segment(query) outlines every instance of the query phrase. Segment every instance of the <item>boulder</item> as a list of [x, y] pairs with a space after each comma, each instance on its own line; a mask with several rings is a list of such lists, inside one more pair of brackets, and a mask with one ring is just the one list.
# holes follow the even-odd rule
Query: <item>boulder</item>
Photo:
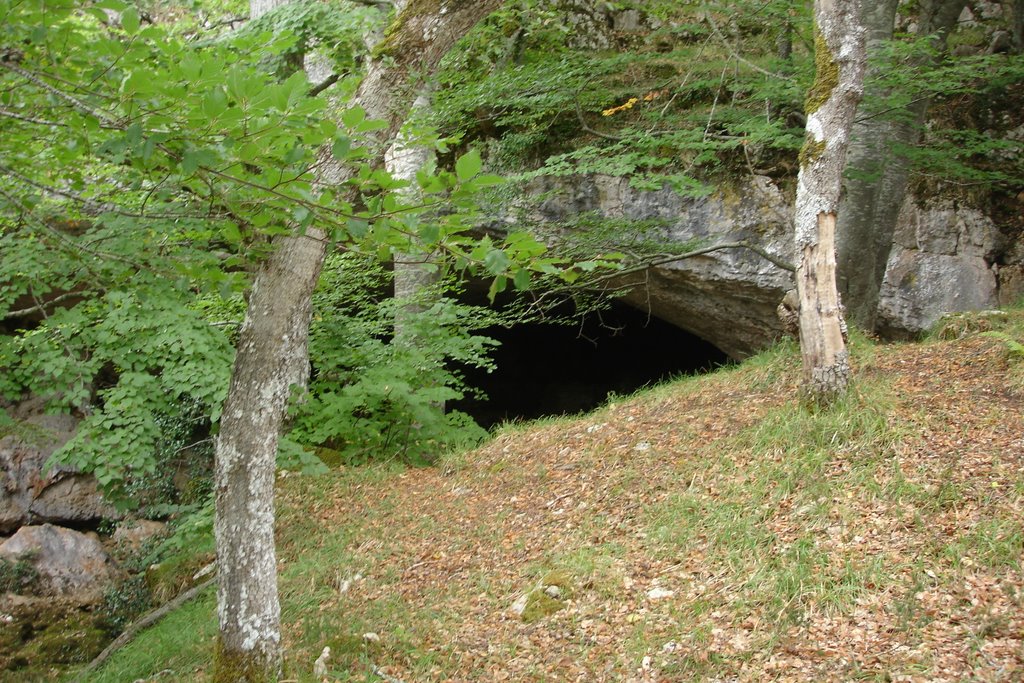
[[52, 415], [45, 412], [45, 402], [37, 397], [20, 404], [10, 411], [18, 426], [0, 440], [0, 533], [10, 533], [22, 525], [43, 522], [76, 524], [117, 517], [116, 509], [104, 500], [94, 478], [65, 467], [46, 468], [46, 464], [52, 454], [69, 440], [76, 430], [79, 420], [72, 415]]
[[21, 560], [30, 560], [39, 575], [34, 587], [37, 592], [51, 596], [67, 598], [83, 604], [94, 603], [100, 601], [106, 588], [119, 578], [120, 573], [95, 534], [86, 534], [62, 527], [46, 524], [38, 526], [25, 526], [0, 545], [0, 558], [13, 562]]

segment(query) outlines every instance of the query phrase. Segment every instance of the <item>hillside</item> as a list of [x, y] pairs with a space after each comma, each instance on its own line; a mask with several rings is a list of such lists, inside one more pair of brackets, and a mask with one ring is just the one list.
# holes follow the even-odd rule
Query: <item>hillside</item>
[[[797, 404], [798, 350], [788, 343], [735, 367], [645, 391], [588, 415], [508, 427], [478, 451], [447, 458], [435, 469], [407, 469], [390, 465], [337, 470], [323, 477], [284, 476], [280, 483], [279, 542], [288, 680], [313, 681], [313, 663], [325, 645], [332, 648], [326, 681], [599, 681], [776, 680], [1011, 681], [1024, 677], [1024, 372], [1005, 341], [974, 331], [994, 325], [1020, 340], [1024, 317], [1019, 310], [1008, 316], [959, 318], [940, 338], [918, 344], [880, 346], [856, 342], [856, 392], [846, 404], [815, 416]], [[114, 657], [94, 680], [202, 681], [215, 630], [212, 594], [175, 612]], [[511, 609], [529, 593], [522, 617]]]

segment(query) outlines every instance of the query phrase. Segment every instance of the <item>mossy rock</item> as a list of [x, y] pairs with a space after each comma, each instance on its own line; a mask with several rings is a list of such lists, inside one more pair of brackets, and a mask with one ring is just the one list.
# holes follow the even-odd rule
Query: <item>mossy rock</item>
[[27, 651], [31, 653], [29, 660], [54, 664], [76, 664], [87, 663], [102, 651], [111, 638], [103, 627], [102, 618], [90, 612], [79, 611], [68, 615], [63, 619], [50, 625], [33, 640]]
[[976, 25], [971, 27], [963, 27], [953, 32], [948, 36], [947, 41], [948, 47], [951, 49], [962, 46], [983, 47], [987, 46], [989, 39], [989, 33], [982, 27]]
[[327, 447], [320, 447], [315, 449], [315, 454], [321, 461], [325, 465], [330, 468], [336, 468], [346, 464], [344, 454], [339, 450]]
[[69, 666], [89, 662], [107, 645], [111, 638], [104, 626], [102, 615], [88, 608], [52, 601], [33, 600], [7, 607], [3, 610], [13, 618], [0, 629], [0, 680], [17, 680], [21, 681], [52, 680], [59, 677], [59, 671]]
[[0, 593], [7, 592], [24, 595], [34, 595], [34, 588], [40, 574], [33, 563], [31, 554], [27, 554], [14, 561], [0, 558]]
[[956, 340], [971, 334], [987, 332], [1000, 329], [1005, 324], [1009, 317], [1005, 312], [997, 310], [988, 310], [968, 312], [954, 313], [943, 315], [934, 327], [934, 336], [943, 340]]
[[[520, 616], [525, 623], [534, 623], [565, 608], [567, 600], [574, 595], [574, 582], [572, 574], [564, 570], [554, 570], [549, 572], [544, 576], [536, 587], [527, 594], [525, 606]], [[558, 591], [551, 591], [552, 587]]]

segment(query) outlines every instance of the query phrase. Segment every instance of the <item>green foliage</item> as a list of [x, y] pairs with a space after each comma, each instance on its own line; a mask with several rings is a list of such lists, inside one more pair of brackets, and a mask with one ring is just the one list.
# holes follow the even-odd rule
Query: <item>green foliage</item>
[[[932, 36], [898, 35], [896, 39], [879, 46], [869, 57], [873, 65], [858, 116], [863, 119], [881, 118], [903, 126], [921, 129], [922, 144], [894, 146], [885, 153], [910, 159], [919, 176], [932, 183], [939, 181], [1012, 189], [1024, 181], [1024, 142], [1006, 133], [1024, 122], [1020, 116], [1021, 96], [1016, 86], [1024, 79], [1024, 62], [1019, 55], [1001, 54], [954, 57], [943, 56]], [[924, 103], [930, 106], [928, 122], [921, 121], [919, 111]], [[950, 45], [956, 44], [957, 32], [950, 36]]]
[[140, 574], [123, 581], [105, 592], [100, 610], [102, 614], [105, 628], [113, 635], [119, 634], [152, 606], [152, 598], [144, 575]]
[[327, 2], [315, 2], [311, 0], [301, 0], [277, 6], [257, 19], [247, 22], [241, 31], [243, 35], [266, 40], [282, 45], [281, 51], [263, 60], [268, 72], [287, 75], [301, 67], [303, 56], [312, 51], [330, 59], [337, 74], [351, 72], [357, 67], [358, 60], [367, 52], [363, 38], [380, 23], [381, 13], [372, 7], [342, 0]]
[[[459, 272], [474, 270], [495, 278], [495, 291], [529, 284], [531, 270], [552, 274], [564, 266], [563, 261], [542, 258], [544, 246], [521, 236], [507, 244], [476, 240], [465, 233], [477, 222], [476, 196], [501, 180], [484, 172], [481, 157], [472, 150], [458, 158], [452, 171], [426, 170], [416, 178], [423, 204], [412, 205], [393, 191], [406, 185], [376, 167], [377, 132], [388, 126], [355, 105], [344, 110], [336, 122], [300, 71], [284, 73], [300, 50], [319, 46], [333, 55], [340, 70], [355, 66], [370, 10], [342, 2], [288, 4], [241, 31], [194, 43], [176, 28], [143, 20], [145, 12], [118, 0], [88, 7], [67, 0], [20, 2], [0, 0], [0, 43], [5, 51], [0, 76], [0, 307], [13, 333], [0, 337], [0, 395], [15, 402], [29, 393], [48, 396], [52, 410], [76, 412], [85, 418], [79, 433], [54, 458], [93, 473], [110, 494], [150, 505], [175, 504], [168, 492], [144, 491], [139, 482], [176, 466], [186, 436], [201, 436], [217, 422], [230, 375], [233, 343], [251, 273], [266, 255], [273, 236], [317, 227], [351, 250], [387, 261], [393, 253], [437, 248]], [[436, 339], [424, 357], [400, 361], [378, 340], [375, 362], [395, 362], [403, 371], [362, 376], [366, 396], [390, 386], [355, 412], [403, 404], [415, 414], [410, 424], [427, 424], [426, 406], [450, 396], [450, 383], [432, 370], [422, 377], [419, 366], [441, 367]], [[356, 171], [348, 186], [337, 188], [315, 182], [321, 151], [330, 149], [335, 161]], [[348, 361], [325, 360], [325, 376], [349, 382], [337, 369]], [[468, 429], [452, 415], [444, 429]], [[329, 396], [333, 390], [322, 383], [317, 391]], [[448, 357], [472, 352], [456, 349]]]
[[[509, 169], [536, 168], [525, 177], [595, 173], [629, 177], [637, 189], [660, 189], [666, 182], [686, 194], [707, 193], [704, 182], [727, 169], [772, 161], [799, 149], [802, 131], [791, 123], [787, 114], [799, 112], [812, 67], [807, 49], [797, 50], [792, 61], [779, 62], [772, 54], [775, 37], [807, 10], [794, 3], [773, 1], [746, 7], [644, 2], [635, 8], [661, 28], [647, 30], [642, 43], [627, 50], [600, 52], [572, 47], [574, 36], [551, 29], [570, 25], [566, 21], [553, 22], [550, 7], [532, 1], [504, 9], [476, 28], [447, 59], [434, 110], [443, 130], [496, 139], [491, 161]], [[717, 39], [701, 13], [709, 10], [740, 21], [746, 20], [742, 60]]]
[[[467, 390], [453, 364], [469, 367], [492, 367], [487, 355], [494, 342], [471, 331], [492, 323], [493, 314], [443, 298], [443, 291], [423, 291], [421, 300], [396, 302], [385, 297], [391, 276], [377, 263], [355, 256], [342, 256], [328, 260], [315, 299], [315, 321], [311, 331], [310, 352], [315, 371], [309, 393], [295, 408], [294, 425], [284, 448], [285, 466], [315, 471], [317, 464], [302, 447], [313, 448], [321, 460], [355, 465], [373, 459], [399, 458], [409, 462], [432, 462], [445, 450], [478, 442], [486, 434], [467, 416], [456, 411], [444, 412], [439, 406], [462, 397]], [[396, 340], [391, 336], [397, 317], [403, 327], [403, 337]], [[423, 307], [413, 313], [408, 307]]]
[[10, 592], [20, 594], [30, 593], [33, 585], [39, 576], [31, 557], [22, 556], [13, 561], [0, 557], [0, 593]]
[[1007, 332], [993, 331], [982, 332], [982, 336], [993, 338], [1002, 342], [1005, 346], [1009, 355], [1016, 360], [1024, 360], [1024, 345]]
[[212, 550], [214, 511], [214, 501], [212, 496], [199, 504], [193, 505], [189, 509], [181, 511], [174, 525], [173, 533], [156, 544], [140, 561], [140, 567], [145, 568], [162, 561], [176, 554], [200, 553]]
[[5, 394], [12, 399], [25, 392], [52, 397], [51, 406], [64, 410], [79, 409], [87, 414], [76, 436], [54, 455], [55, 461], [91, 470], [103, 486], [122, 487], [131, 479], [156, 473], [161, 441], [166, 435], [160, 424], [179, 415], [184, 402], [199, 406], [214, 419], [225, 394], [233, 353], [224, 334], [187, 308], [187, 292], [155, 281], [151, 287], [139, 287], [133, 291], [111, 291], [103, 297], [69, 308], [57, 309], [37, 327], [15, 337], [0, 338], [0, 358], [6, 361]]

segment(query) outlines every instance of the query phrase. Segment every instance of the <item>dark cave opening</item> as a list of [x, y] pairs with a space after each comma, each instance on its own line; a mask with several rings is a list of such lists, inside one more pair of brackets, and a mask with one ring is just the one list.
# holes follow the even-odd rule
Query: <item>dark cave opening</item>
[[587, 315], [583, 321], [573, 325], [546, 323], [524, 323], [511, 328], [494, 327], [479, 331], [501, 343], [493, 355], [498, 368], [490, 373], [474, 369], [464, 370], [468, 385], [482, 389], [487, 400], [468, 397], [450, 404], [450, 408], [465, 412], [486, 428], [505, 421], [524, 420], [591, 410], [606, 402], [609, 394], [629, 394], [643, 387], [682, 375], [705, 372], [729, 361], [728, 357], [711, 343], [624, 303], [615, 301], [605, 310]]

